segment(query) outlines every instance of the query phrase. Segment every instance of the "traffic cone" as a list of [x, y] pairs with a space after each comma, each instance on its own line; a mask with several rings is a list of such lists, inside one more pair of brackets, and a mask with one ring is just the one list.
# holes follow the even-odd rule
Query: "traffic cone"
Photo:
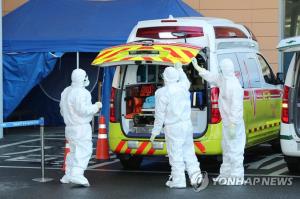
[[66, 169], [66, 158], [68, 154], [70, 151], [70, 147], [68, 142], [66, 139], [65, 148], [64, 157], [64, 161], [62, 169], [64, 172]]
[[101, 160], [108, 160], [109, 158], [109, 147], [108, 143], [106, 127], [105, 118], [104, 116], [100, 116], [99, 119], [98, 133], [98, 137], [96, 151], [96, 159]]

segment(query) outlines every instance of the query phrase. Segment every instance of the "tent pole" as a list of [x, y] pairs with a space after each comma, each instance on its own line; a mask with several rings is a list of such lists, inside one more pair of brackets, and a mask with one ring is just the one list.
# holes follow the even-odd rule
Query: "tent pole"
[[[3, 123], [3, 64], [2, 60], [3, 56], [2, 47], [2, 18], [1, 16], [0, 23], [0, 124]], [[3, 129], [1, 124], [0, 131], [0, 139], [3, 138]], [[1, 0], [0, 9], [2, 15], [2, 0]]]
[[79, 66], [79, 52], [77, 52], [76, 55], [76, 67], [78, 70]]

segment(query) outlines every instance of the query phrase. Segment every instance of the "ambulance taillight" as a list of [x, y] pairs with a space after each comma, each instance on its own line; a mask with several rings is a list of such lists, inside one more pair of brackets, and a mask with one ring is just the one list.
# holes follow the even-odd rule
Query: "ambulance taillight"
[[115, 108], [115, 104], [114, 101], [115, 103], [116, 88], [112, 87], [111, 91], [110, 104], [110, 122], [116, 122]]
[[221, 122], [221, 117], [218, 104], [219, 92], [219, 88], [215, 87], [213, 88], [211, 88], [211, 114], [210, 123], [212, 124], [216, 124], [220, 122]]
[[[187, 38], [200, 37], [204, 36], [203, 28], [201, 27], [187, 26], [161, 26], [157, 27], [150, 27], [140, 28], [137, 30], [136, 37], [146, 38], [155, 39], [178, 39]], [[184, 36], [179, 36], [175, 33], [185, 33]]]
[[288, 108], [289, 104], [289, 94], [290, 88], [288, 86], [284, 86], [284, 91], [282, 103], [282, 114], [281, 119], [283, 123], [289, 123], [289, 106]]

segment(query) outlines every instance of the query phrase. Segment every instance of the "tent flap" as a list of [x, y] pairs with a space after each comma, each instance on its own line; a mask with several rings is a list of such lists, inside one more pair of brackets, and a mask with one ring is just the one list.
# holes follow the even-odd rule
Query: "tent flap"
[[3, 106], [4, 112], [4, 119], [17, 107], [28, 92], [44, 78], [52, 71], [57, 60], [63, 54], [61, 53], [54, 54], [50, 53], [12, 53], [8, 54], [4, 54], [3, 59], [3, 73], [4, 99], [3, 97], [4, 102]]

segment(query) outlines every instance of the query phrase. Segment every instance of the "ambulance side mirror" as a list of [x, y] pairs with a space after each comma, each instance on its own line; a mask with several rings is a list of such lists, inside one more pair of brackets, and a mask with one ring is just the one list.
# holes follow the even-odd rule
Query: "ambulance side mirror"
[[284, 84], [284, 74], [282, 72], [278, 72], [276, 76], [277, 82], [279, 84]]

